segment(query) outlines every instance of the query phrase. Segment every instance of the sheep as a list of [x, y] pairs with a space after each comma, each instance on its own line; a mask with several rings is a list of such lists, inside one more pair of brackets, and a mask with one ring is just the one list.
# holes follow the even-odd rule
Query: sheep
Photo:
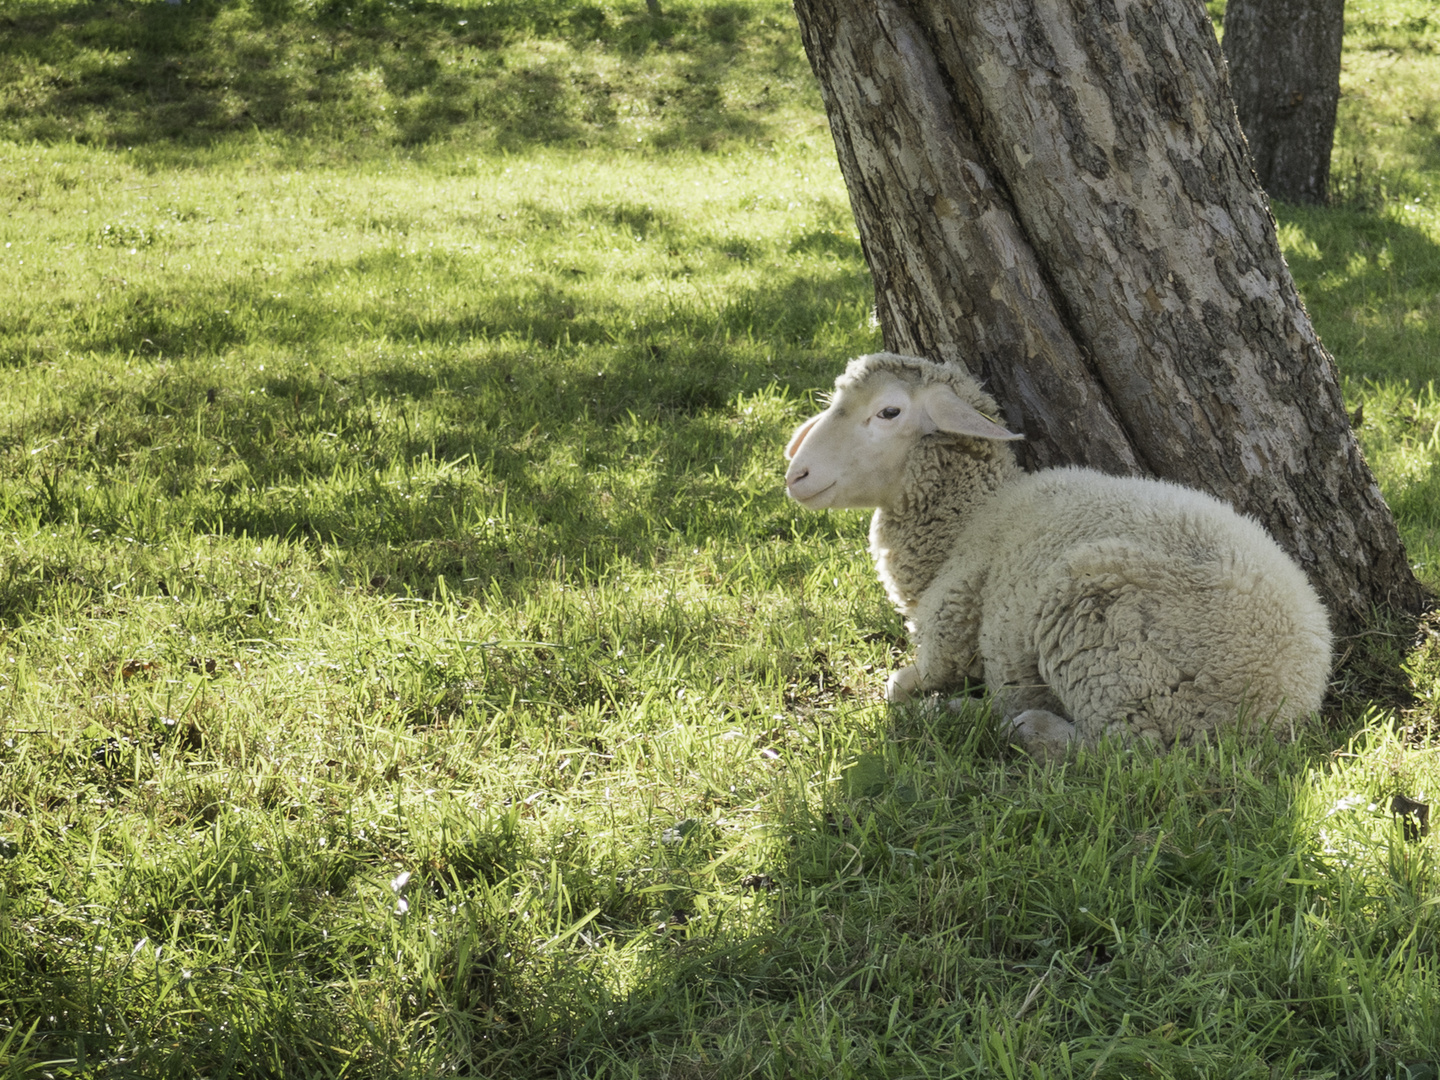
[[869, 543], [880, 579], [910, 630], [916, 662], [891, 674], [885, 690], [890, 703], [975, 680], [985, 683], [1014, 743], [1041, 760], [1065, 756], [1109, 736], [1162, 749], [1190, 744], [1225, 724], [1283, 735], [1320, 708], [1330, 672], [1332, 643], [1327, 614], [1303, 572], [1258, 524], [1207, 493], [1155, 479], [1114, 476], [1074, 466], [1023, 473], [1008, 442], [1022, 437], [1002, 427], [995, 403], [963, 368], [891, 353], [857, 357], [838, 379], [827, 409], [799, 426], [786, 448], [788, 494], [808, 508], [874, 508]]

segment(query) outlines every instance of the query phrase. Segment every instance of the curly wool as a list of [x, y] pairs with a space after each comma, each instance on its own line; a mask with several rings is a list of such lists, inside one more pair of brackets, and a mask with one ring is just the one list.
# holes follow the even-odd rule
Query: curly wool
[[[1007, 720], [1021, 718], [1021, 738], [1037, 716], [1065, 727], [1065, 739], [1090, 744], [1107, 735], [1170, 746], [1187, 744], [1220, 726], [1234, 723], [1284, 732], [1322, 705], [1332, 657], [1327, 615], [1304, 574], [1259, 525], [1208, 494], [1158, 480], [1111, 476], [1079, 467], [1024, 474], [1004, 442], [940, 432], [918, 437], [906, 456], [902, 490], [871, 519], [871, 548], [881, 580], [911, 629], [916, 646], [916, 668], [891, 680], [899, 689], [940, 690], [966, 679], [983, 679]], [[837, 382], [837, 403], [861, 400], [868, 384], [883, 372], [919, 390], [942, 382], [978, 413], [995, 415], [995, 404], [965, 371], [914, 358], [879, 354], [854, 360]]]

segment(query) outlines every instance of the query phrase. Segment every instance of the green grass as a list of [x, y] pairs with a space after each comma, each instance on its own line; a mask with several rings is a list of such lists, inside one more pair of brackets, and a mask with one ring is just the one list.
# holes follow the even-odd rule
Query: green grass
[[[1325, 723], [1289, 748], [1220, 743], [1163, 759], [1107, 747], [1062, 770], [1042, 771], [998, 745], [983, 708], [885, 710], [879, 688], [907, 645], [865, 556], [865, 515], [802, 513], [780, 490], [780, 447], [848, 356], [875, 348], [868, 277], [791, 14], [782, 2], [633, 4], [66, 4], [46, 0], [0, 11], [0, 1064], [19, 1076], [950, 1077], [1434, 1077], [1439, 1018], [1435, 839], [1408, 840], [1390, 800], [1436, 795], [1437, 639], [1383, 626], [1353, 642]], [[1397, 122], [1440, 83], [1423, 4], [1350, 4], [1347, 93], [1335, 161], [1354, 180], [1335, 209], [1277, 208], [1288, 259], [1364, 418], [1359, 431], [1424, 580], [1440, 586], [1440, 405], [1431, 381], [1439, 337], [1435, 119]]]
[[1337, 145], [1332, 164], [1335, 193], [1343, 200], [1376, 206], [1389, 202], [1408, 209], [1418, 205], [1436, 211], [1434, 183], [1440, 172], [1440, 147], [1434, 135], [1440, 120], [1440, 89], [1431, 75], [1440, 47], [1440, 18], [1432, 6], [1417, 0], [1362, 0], [1346, 5], [1346, 49], [1341, 78], [1342, 97], [1337, 122]]
[[822, 126], [812, 79], [786, 5], [771, 3], [670, 3], [659, 19], [628, 5], [540, 0], [464, 0], [446, 4], [417, 0], [260, 0], [253, 4], [116, 2], [97, 6], [18, 0], [2, 15], [10, 74], [0, 91], [0, 133], [14, 141], [131, 147], [155, 161], [185, 162], [197, 146], [234, 147], [237, 135], [309, 140], [323, 160], [386, 154], [398, 147], [454, 146], [464, 151], [525, 151], [539, 145], [717, 149], [733, 142], [777, 141]]

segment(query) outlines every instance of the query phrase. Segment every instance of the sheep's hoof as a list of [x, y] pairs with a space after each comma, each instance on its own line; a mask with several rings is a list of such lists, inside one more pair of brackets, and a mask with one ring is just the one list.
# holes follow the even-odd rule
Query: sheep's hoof
[[885, 693], [885, 700], [890, 703], [898, 703], [911, 697], [919, 687], [920, 675], [917, 666], [912, 665], [897, 670], [890, 675], [887, 681]]
[[1039, 709], [1030, 709], [1020, 713], [1010, 719], [1012, 742], [1038, 761], [1044, 762], [1065, 760], [1073, 748], [1075, 737], [1075, 725], [1051, 712]]

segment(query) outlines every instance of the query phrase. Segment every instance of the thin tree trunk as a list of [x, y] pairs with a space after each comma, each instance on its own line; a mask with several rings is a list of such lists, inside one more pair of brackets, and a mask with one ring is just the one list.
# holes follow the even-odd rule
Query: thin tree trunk
[[1287, 201], [1320, 204], [1328, 203], [1330, 161], [1338, 102], [1345, 0], [1229, 0], [1225, 14], [1223, 47], [1229, 66], [1232, 91], [1240, 124], [1247, 137], [1257, 176], [1267, 193]]
[[795, 0], [803, 39], [820, 84], [875, 287], [886, 348], [967, 364], [998, 396], [1011, 426], [1026, 433], [1029, 466], [1068, 462], [1156, 475], [1211, 491], [1262, 521], [1307, 570], [1343, 630], [1368, 622], [1375, 604], [1414, 610], [1421, 600], [1397, 531], [1347, 422], [1333, 361], [1317, 339], [1282, 258], [1267, 200], [1257, 187], [1226, 85], [1225, 66], [1203, 6], [1188, 0]]

